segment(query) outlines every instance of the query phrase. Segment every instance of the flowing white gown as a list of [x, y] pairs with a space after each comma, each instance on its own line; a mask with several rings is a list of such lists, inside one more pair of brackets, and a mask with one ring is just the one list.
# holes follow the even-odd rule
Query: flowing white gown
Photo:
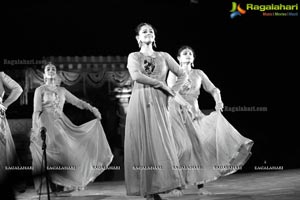
[[[253, 141], [241, 135], [226, 119], [220, 112], [214, 111], [208, 115], [204, 115], [199, 108], [198, 101], [198, 97], [200, 94], [200, 89], [202, 85], [207, 92], [212, 93], [215, 87], [203, 71], [192, 69], [188, 76], [188, 80], [186, 83], [189, 87], [184, 87], [179, 91], [179, 95], [192, 106], [191, 110], [194, 115], [189, 114], [187, 107], [180, 104], [174, 98], [170, 102], [170, 116], [172, 124], [172, 129], [177, 149], [180, 164], [184, 170], [183, 172], [186, 184], [198, 184], [216, 180], [218, 177], [228, 175], [240, 170], [247, 161], [251, 155], [251, 150], [253, 143]], [[171, 73], [168, 79], [168, 83], [172, 86], [175, 79]]]
[[133, 86], [132, 94], [129, 102], [128, 111], [126, 118], [125, 137], [125, 179], [127, 194], [135, 196], [143, 196], [167, 191], [184, 185], [183, 181], [181, 171], [173, 168], [179, 165], [176, 149], [170, 123], [168, 107], [168, 95], [156, 86], [159, 81], [166, 81], [166, 77], [169, 70], [179, 77], [173, 88], [176, 92], [186, 79], [186, 75], [173, 58], [168, 54], [164, 52], [157, 52], [151, 57], [143, 55], [140, 51], [129, 54], [127, 66], [131, 76], [135, 73], [139, 75]]
[[46, 192], [45, 176], [39, 176], [44, 172], [43, 164], [43, 158], [42, 141], [40, 133], [40, 127], [46, 127], [46, 145], [48, 172], [52, 183], [68, 187], [84, 187], [91, 182], [105, 170], [112, 161], [113, 156], [105, 134], [99, 119], [95, 119], [78, 126], [72, 123], [63, 112], [63, 107], [66, 101], [81, 109], [87, 109], [91, 110], [91, 106], [87, 103], [81, 100], [76, 97], [63, 87], [58, 87], [54, 90], [50, 89], [47, 85], [42, 85], [35, 90], [34, 99], [33, 126], [32, 131], [30, 148], [32, 155], [32, 161], [35, 189], [39, 192]]

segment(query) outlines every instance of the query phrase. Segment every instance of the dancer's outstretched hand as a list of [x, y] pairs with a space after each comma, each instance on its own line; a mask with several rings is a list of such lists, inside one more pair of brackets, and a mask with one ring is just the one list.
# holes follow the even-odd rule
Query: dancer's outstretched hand
[[102, 119], [101, 113], [99, 111], [95, 106], [93, 109], [93, 113], [95, 116], [96, 117], [99, 119]]
[[217, 104], [216, 102], [215, 109], [216, 111], [220, 111], [223, 112], [224, 105], [223, 102], [218, 102]]
[[7, 109], [4, 105], [0, 103], [0, 111], [4, 113]]

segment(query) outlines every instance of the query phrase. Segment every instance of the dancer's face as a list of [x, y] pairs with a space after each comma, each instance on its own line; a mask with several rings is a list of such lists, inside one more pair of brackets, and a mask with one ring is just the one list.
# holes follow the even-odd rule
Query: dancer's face
[[139, 31], [139, 35], [137, 36], [137, 40], [143, 43], [149, 44], [153, 42], [154, 42], [155, 38], [155, 35], [154, 30], [151, 26], [147, 25], [145, 25], [141, 27]]
[[49, 64], [45, 66], [45, 71], [44, 69], [45, 77], [48, 78], [54, 78], [56, 75], [56, 68], [53, 64]]
[[194, 61], [194, 56], [193, 51], [187, 48], [185, 49], [183, 49], [180, 53], [180, 57], [179, 55], [178, 59], [181, 64], [186, 63], [193, 63]]

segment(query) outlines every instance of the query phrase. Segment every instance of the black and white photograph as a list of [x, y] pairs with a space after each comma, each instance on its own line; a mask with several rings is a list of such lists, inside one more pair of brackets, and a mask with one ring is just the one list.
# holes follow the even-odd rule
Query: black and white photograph
[[209, 200], [296, 200], [300, 198], [300, 153], [296, 109], [298, 105], [296, 82], [299, 52], [299, 13], [297, 1], [229, 1], [217, 2], [194, 0], [115, 0], [92, 2], [85, 1], [77, 2], [52, 1], [22, 2], [11, 1], [3, 5], [2, 42], [2, 61], [0, 69], [0, 199], [15, 200]]

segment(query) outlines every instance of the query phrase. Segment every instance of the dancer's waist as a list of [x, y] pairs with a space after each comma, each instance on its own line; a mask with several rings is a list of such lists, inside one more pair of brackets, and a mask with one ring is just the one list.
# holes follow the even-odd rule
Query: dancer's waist
[[43, 112], [57, 115], [61, 115], [62, 111], [61, 109], [52, 107], [43, 107]]
[[197, 94], [179, 94], [186, 100], [193, 101], [197, 101], [199, 95]]

